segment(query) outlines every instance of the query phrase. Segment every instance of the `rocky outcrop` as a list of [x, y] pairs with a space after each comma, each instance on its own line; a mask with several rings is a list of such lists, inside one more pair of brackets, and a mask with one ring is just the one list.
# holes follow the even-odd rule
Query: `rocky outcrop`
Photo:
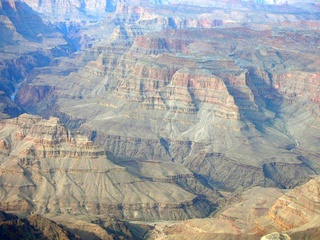
[[[85, 137], [80, 135], [74, 135], [58, 122], [57, 118], [44, 119], [24, 114], [17, 118], [2, 121], [0, 125], [1, 147], [1, 187], [2, 191], [0, 205], [3, 210], [31, 211], [43, 214], [55, 214], [113, 215], [120, 219], [144, 220], [169, 219], [182, 219], [192, 217], [203, 217], [209, 214], [212, 210], [213, 201], [217, 201], [221, 196], [214, 197], [209, 200], [198, 197], [185, 187], [183, 189], [177, 186], [174, 181], [155, 181], [145, 178], [138, 174], [134, 175], [130, 173], [123, 167], [114, 164], [107, 159], [103, 150], [95, 145]], [[179, 176], [179, 171], [171, 177]]]
[[[262, 225], [261, 227], [267, 229], [272, 227], [283, 231], [297, 229], [298, 232], [299, 227], [308, 225], [311, 227], [314, 223], [318, 221], [320, 217], [319, 208], [319, 177], [311, 180], [307, 183], [290, 191], [286, 194], [277, 200], [270, 210], [267, 217], [266, 217], [257, 222], [263, 224], [270, 224], [266, 226]], [[269, 223], [266, 218], [270, 219]]]
[[[47, 34], [51, 32], [51, 29], [46, 25], [43, 22], [36, 12], [35, 12], [25, 3], [21, 1], [16, 1], [11, 0], [7, 1], [2, 1], [0, 8], [1, 12], [2, 22], [6, 26], [4, 26], [6, 30], [15, 30], [26, 39], [36, 42], [43, 42], [43, 34]], [[34, 27], [27, 27], [32, 26]]]
[[[262, 190], [272, 195], [272, 199], [260, 195], [261, 188], [255, 186], [293, 188], [304, 183], [320, 172], [319, 155], [319, 70], [317, 6], [312, 9], [305, 5], [304, 10], [289, 6], [268, 6], [236, 1], [219, 1], [203, 7], [170, 3], [163, 5], [164, 1], [144, 2], [91, 1], [29, 2], [35, 8], [51, 16], [59, 16], [58, 20], [87, 17], [92, 14], [99, 14], [88, 21], [51, 24], [63, 32], [65, 40], [57, 32], [50, 30], [35, 16], [40, 28], [24, 30], [22, 20], [31, 25], [34, 12], [22, 2], [9, 1], [1, 4], [1, 30], [4, 36], [0, 39], [4, 57], [1, 61], [1, 89], [30, 113], [39, 114], [49, 120], [22, 114], [19, 118], [1, 121], [0, 136], [0, 208], [12, 211], [18, 210], [56, 216], [71, 215], [110, 217], [133, 220], [178, 220], [197, 217], [205, 217], [214, 210], [221, 208], [217, 218], [191, 221], [168, 227], [155, 228], [154, 234], [171, 236], [178, 231], [180, 239], [185, 233], [200, 235], [204, 238], [256, 238], [272, 231], [279, 231], [304, 226], [317, 233], [316, 200], [310, 202], [308, 197], [294, 201], [296, 193], [279, 199], [274, 208], [268, 210], [281, 192], [277, 190]], [[89, 238], [108, 237], [103, 229], [126, 232], [123, 236], [132, 237], [123, 224], [110, 222], [111, 226], [101, 220], [99, 235], [85, 230], [77, 232]], [[5, 104], [8, 99], [4, 97], [3, 118], [16, 114], [14, 105]], [[22, 47], [14, 58], [6, 42], [11, 41]], [[228, 192], [252, 189], [247, 192], [228, 198]], [[302, 208], [297, 202], [303, 202], [305, 206], [314, 206], [313, 210]], [[107, 11], [111, 11], [103, 21], [96, 22]], [[70, 57], [52, 58], [63, 55], [67, 56], [72, 51], [78, 51]], [[72, 130], [60, 125], [60, 121], [66, 123]], [[248, 199], [248, 192], [258, 198]], [[223, 197], [217, 188], [225, 191]], [[297, 235], [306, 229], [300, 228]]]
[[[28, 76], [37, 74], [35, 68], [44, 67], [50, 64], [53, 58], [67, 55], [74, 50], [72, 44], [67, 42], [62, 34], [52, 25], [45, 24], [37, 13], [30, 8], [27, 4], [21, 1], [1, 1], [0, 12], [0, 23], [1, 27], [0, 48], [1, 55], [0, 66], [0, 75], [1, 81], [0, 85], [1, 97], [1, 118], [16, 117], [24, 111], [18, 104], [12, 102], [16, 100], [16, 95], [21, 85], [21, 81], [27, 80]], [[66, 37], [68, 41], [72, 36]], [[41, 90], [39, 94], [41, 98]]]
[[315, 239], [319, 231], [320, 218], [319, 209], [319, 177], [311, 179], [308, 183], [288, 191], [281, 190], [274, 188], [265, 188], [257, 187], [241, 192], [241, 189], [226, 197], [226, 202], [224, 208], [214, 214], [212, 218], [194, 219], [171, 224], [160, 224], [150, 231], [148, 236], [152, 239], [161, 239], [161, 237], [169, 239], [182, 239], [180, 238], [193, 239], [195, 236], [201, 239], [220, 239], [224, 238], [231, 239]]
[[[1, 27], [0, 48], [2, 57], [0, 61], [0, 74], [1, 80], [0, 89], [6, 93], [8, 97], [14, 98], [19, 84], [34, 67], [41, 67], [49, 64], [49, 60], [52, 55], [51, 51], [54, 47], [47, 37], [54, 34], [53, 30], [43, 23], [42, 19], [26, 4], [20, 1], [2, 1], [2, 4], [0, 8], [0, 23]], [[58, 34], [56, 37], [56, 45], [63, 44], [62, 36]], [[15, 53], [11, 50], [19, 45], [19, 49]]]
[[75, 235], [68, 231], [64, 229], [54, 222], [39, 215], [34, 215], [28, 218], [24, 219], [20, 219], [16, 216], [7, 214], [1, 210], [1, 215], [2, 217], [0, 223], [0, 227], [1, 231], [0, 236], [3, 239], [56, 239], [71, 240], [81, 239], [79, 236]]
[[[96, 29], [92, 48], [75, 54], [73, 60], [61, 59], [53, 66], [41, 71], [22, 85], [15, 99], [29, 112], [47, 117], [53, 115], [61, 117], [69, 126], [80, 127], [80, 131], [90, 136], [118, 159], [174, 161], [187, 167], [200, 178], [204, 179], [211, 187], [218, 186], [224, 189], [233, 190], [239, 187], [264, 186], [277, 186], [283, 188], [291, 188], [306, 182], [310, 175], [318, 174], [320, 166], [317, 160], [318, 108], [318, 71], [317, 34], [312, 26], [297, 21], [296, 10], [289, 8], [283, 13], [276, 7], [259, 5], [259, 10], [252, 11], [253, 5], [248, 5], [246, 10], [236, 3], [236, 9], [241, 8], [241, 19], [235, 19], [226, 11], [217, 16], [224, 21], [224, 27], [200, 26], [181, 24], [177, 21], [210, 19], [205, 9], [193, 6], [160, 6], [156, 12], [153, 5], [141, 6], [135, 3], [121, 3], [114, 14], [99, 24], [87, 26], [91, 35]], [[275, 10], [269, 20], [263, 20], [261, 11], [270, 13], [271, 9]], [[313, 19], [313, 11], [299, 17]], [[293, 31], [289, 26], [293, 25], [299, 30]], [[303, 31], [307, 31], [309, 35], [307, 40]], [[265, 22], [263, 26], [254, 23]], [[99, 26], [106, 31], [98, 31]], [[281, 21], [286, 17], [287, 24]], [[273, 22], [282, 22], [275, 26]], [[256, 14], [261, 14], [252, 21]], [[302, 26], [309, 26], [302, 31]]]
[[269, 234], [265, 236], [262, 237], [261, 240], [272, 240], [270, 239], [275, 240], [288, 240], [292, 239], [286, 234], [278, 233], [273, 233]]
[[[27, 218], [27, 219], [31, 226], [42, 233], [43, 237], [45, 237], [49, 239], [80, 239], [80, 237], [71, 233], [64, 229], [59, 226], [54, 222], [39, 215], [33, 215]], [[36, 232], [35, 234], [40, 235], [40, 234]]]
[[30, 6], [36, 11], [46, 15], [46, 16], [55, 20], [66, 20], [64, 19], [73, 20], [79, 18], [87, 19], [88, 17], [95, 18], [99, 16], [102, 18], [106, 15], [106, 12], [110, 12], [114, 11], [117, 5], [118, 0], [106, 0], [104, 1], [100, 0], [90, 1], [68, 0], [58, 1], [60, 2], [43, 1], [25, 0], [24, 2]]
[[[72, 134], [57, 127], [54, 131], [50, 127], [57, 125], [54, 119], [34, 125], [27, 134], [24, 127], [11, 139], [20, 139], [27, 148], [23, 151], [15, 148], [15, 144], [5, 136], [3, 144], [4, 155], [13, 150], [23, 168], [18, 167], [6, 168], [4, 178], [9, 178], [8, 173], [17, 173], [21, 178], [21, 186], [27, 189], [25, 195], [29, 196], [38, 191], [38, 181], [44, 173], [47, 180], [41, 186], [56, 194], [55, 184], [62, 179], [77, 195], [76, 200], [70, 202], [65, 198], [53, 199], [38, 195], [38, 212], [72, 212], [102, 214], [110, 212], [120, 218], [136, 219], [179, 218], [197, 216], [181, 208], [194, 209], [198, 214], [200, 207], [206, 200], [220, 198], [215, 193], [216, 187], [226, 190], [256, 186], [277, 186], [283, 188], [292, 188], [308, 180], [310, 175], [317, 174], [319, 169], [316, 151], [318, 114], [318, 74], [317, 36], [312, 27], [303, 30], [308, 32], [308, 41], [300, 31], [295, 32], [281, 25], [276, 27], [268, 22], [258, 32], [252, 24], [248, 27], [212, 28], [217, 25], [233, 21], [239, 24], [249, 20], [244, 12], [238, 20], [226, 12], [220, 13], [216, 25], [208, 22], [214, 19], [205, 14], [203, 8], [192, 7], [192, 14], [184, 15], [191, 6], [177, 7], [175, 16], [170, 18], [170, 7], [161, 6], [156, 14], [152, 14], [153, 4], [144, 7], [123, 3], [110, 18], [98, 24], [86, 25], [88, 34], [83, 40], [83, 46], [94, 45], [74, 55], [72, 59], [61, 58], [53, 62], [51, 66], [37, 70], [27, 78], [16, 96], [16, 102], [24, 106], [27, 111], [45, 116], [56, 115], [71, 126], [82, 127], [78, 130], [86, 133], [94, 140], [104, 146], [103, 150], [84, 140], [68, 140]], [[129, 170], [130, 184], [147, 189], [156, 185], [173, 187], [188, 199], [175, 205], [155, 203], [146, 196], [138, 204], [105, 192], [108, 203], [102, 201], [98, 190], [92, 193], [94, 197], [87, 202], [87, 190], [83, 190], [81, 176], [90, 174], [83, 169], [90, 168], [92, 158], [102, 171], [92, 171], [106, 181], [106, 175], [125, 176]], [[54, 158], [81, 159], [82, 167], [68, 167], [73, 164], [71, 159], [57, 163]], [[122, 165], [106, 166], [103, 162], [105, 149], [114, 163]], [[151, 176], [145, 170], [149, 164], [162, 174]], [[23, 209], [34, 209], [33, 198], [28, 196]], [[184, 166], [168, 175], [168, 162], [174, 162], [173, 166]], [[64, 26], [71, 35], [78, 36], [77, 30], [71, 26]], [[214, 199], [204, 207], [206, 214], [214, 208]], [[269, 21], [278, 22], [285, 16], [277, 14]], [[122, 186], [126, 186], [121, 179], [114, 178]], [[28, 136], [33, 139], [34, 143], [27, 143]], [[175, 209], [175, 214], [170, 215], [169, 209]], [[8, 157], [5, 164], [15, 160]], [[60, 208], [60, 202], [69, 206]], [[205, 196], [205, 201], [195, 195]], [[296, 19], [293, 13], [288, 19]], [[133, 191], [123, 187], [121, 191]], [[47, 131], [55, 133], [48, 136]], [[16, 203], [9, 208], [15, 209]]]
[[244, 192], [238, 191], [227, 197], [227, 201], [225, 207], [216, 214], [210, 218], [188, 220], [183, 222], [168, 224], [157, 224], [154, 229], [150, 230], [148, 234], [148, 239], [159, 239], [163, 238], [172, 239], [192, 239], [196, 237], [200, 239], [261, 239], [261, 233], [253, 230], [252, 229], [255, 224], [256, 219], [266, 214], [274, 202], [278, 198], [283, 194], [279, 189], [265, 188], [256, 187]]
[[316, 227], [313, 227], [305, 229], [301, 229], [301, 230], [290, 233], [291, 238], [294, 239], [302, 239], [300, 240], [307, 239], [315, 239], [319, 236], [320, 232], [320, 230], [319, 226], [314, 226]]

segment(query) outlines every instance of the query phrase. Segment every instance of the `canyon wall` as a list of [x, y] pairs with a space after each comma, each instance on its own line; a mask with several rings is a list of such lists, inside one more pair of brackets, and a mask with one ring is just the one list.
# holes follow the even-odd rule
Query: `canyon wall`
[[[59, 119], [53, 118], [47, 120], [24, 114], [19, 117], [1, 121], [0, 133], [1, 139], [1, 209], [8, 211], [26, 211], [44, 214], [58, 214], [111, 215], [121, 219], [144, 220], [170, 219], [175, 220], [193, 217], [203, 217], [208, 215], [213, 209], [215, 203], [220, 197], [218, 193], [212, 193], [211, 199], [201, 199], [187, 189], [196, 184], [193, 174], [186, 169], [183, 171], [173, 165], [165, 170], [166, 174], [159, 179], [142, 177], [143, 174], [135, 175], [127, 171], [127, 167], [116, 165], [106, 158], [104, 150], [95, 145], [85, 137], [80, 135], [73, 136], [69, 130], [59, 124]], [[179, 184], [184, 178], [189, 179], [187, 184], [183, 185], [183, 181]], [[174, 169], [171, 173], [168, 169]]]
[[[318, 96], [317, 37], [309, 30], [311, 45], [307, 43], [304, 34], [286, 29], [262, 30], [255, 30], [244, 28], [229, 28], [169, 29], [156, 33], [150, 32], [150, 25], [145, 34], [142, 26], [138, 22], [130, 27], [126, 26], [120, 31], [116, 30], [112, 35], [83, 52], [82, 58], [78, 58], [78, 68], [63, 77], [58, 73], [71, 64], [62, 58], [50, 71], [40, 71], [36, 78], [30, 79], [21, 86], [16, 101], [31, 113], [47, 116], [51, 114], [60, 117], [69, 125], [78, 127], [116, 157], [124, 159], [174, 161], [184, 165], [194, 172], [207, 179], [212, 186], [218, 185], [228, 190], [257, 185], [290, 188], [307, 181], [309, 175], [318, 173], [319, 165], [316, 160], [317, 150]], [[295, 37], [295, 42], [284, 36], [290, 34]], [[224, 171], [231, 167], [236, 174]], [[241, 180], [232, 181], [233, 177]], [[135, 29], [135, 33], [129, 30]]]
[[196, 237], [200, 239], [302, 239], [316, 239], [319, 233], [319, 184], [319, 177], [316, 177], [305, 184], [294, 189], [286, 192], [273, 188], [264, 188], [256, 187], [243, 192], [236, 192], [229, 196], [225, 207], [221, 211], [210, 218], [200, 219], [195, 219], [169, 224], [159, 224], [147, 234], [147, 239], [159, 239], [163, 238], [170, 239], [191, 239]]
[[[198, 217], [206, 217], [216, 210], [217, 219], [206, 219], [202, 222], [191, 221], [163, 229], [167, 235], [176, 232], [209, 233], [204, 237], [242, 236], [254, 239], [272, 231], [288, 230], [313, 221], [312, 230], [317, 233], [317, 220], [312, 217], [312, 210], [303, 210], [308, 213], [305, 217], [295, 204], [287, 208], [293, 198], [289, 193], [271, 207], [283, 193], [281, 189], [294, 188], [305, 183], [319, 173], [319, 60], [319, 5], [270, 5], [224, 1], [205, 7], [157, 1], [153, 2], [97, 1], [90, 2], [62, 1], [47, 5], [30, 1], [33, 10], [23, 2], [1, 1], [1, 8], [1, 60], [2, 119], [17, 116], [24, 111], [38, 116], [24, 115], [8, 120], [1, 120], [0, 142], [1, 150], [0, 171], [1, 177], [0, 205], [4, 210], [34, 212], [57, 217], [65, 215], [95, 216], [131, 220], [179, 220]], [[271, 200], [263, 195], [263, 191], [275, 195]], [[234, 205], [240, 195], [247, 201]], [[312, 206], [307, 197], [297, 200]], [[224, 225], [220, 233], [210, 231], [214, 228], [218, 228]], [[249, 198], [250, 193], [259, 197], [253, 202]], [[291, 223], [295, 213], [301, 217]], [[245, 215], [247, 206], [251, 215]], [[34, 10], [43, 12], [39, 16]]]

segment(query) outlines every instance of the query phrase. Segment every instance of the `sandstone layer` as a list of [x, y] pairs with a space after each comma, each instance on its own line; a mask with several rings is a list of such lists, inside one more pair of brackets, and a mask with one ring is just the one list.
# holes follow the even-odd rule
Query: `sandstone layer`
[[160, 223], [152, 230], [148, 234], [148, 239], [253, 239], [316, 239], [319, 235], [319, 219], [320, 215], [319, 210], [319, 176], [305, 184], [287, 192], [283, 196], [283, 191], [272, 188], [254, 188], [240, 193], [235, 193], [228, 198], [228, 202], [225, 208], [210, 218], [189, 220], [178, 223]]
[[[319, 4], [269, 5], [237, 1], [220, 1], [204, 6], [202, 1], [193, 2], [203, 6], [170, 3], [166, 1], [59, 1], [43, 2], [28, 0], [33, 9], [45, 13], [46, 23], [23, 2], [1, 1], [1, 56], [1, 90], [6, 94], [3, 100], [3, 118], [19, 115], [21, 107], [29, 113], [42, 116], [50, 120], [28, 115], [1, 121], [0, 206], [6, 210], [33, 212], [59, 217], [60, 215], [98, 217], [99, 234], [95, 235], [77, 230], [83, 236], [99, 237], [105, 234], [103, 226], [108, 218], [136, 220], [178, 220], [206, 216], [218, 209], [212, 219], [192, 220], [170, 226], [161, 223], [149, 234], [150, 238], [170, 237], [179, 239], [197, 235], [203, 238], [230, 239], [244, 238], [253, 239], [274, 231], [292, 230], [289, 235], [318, 234], [319, 224], [316, 200], [309, 197], [295, 199], [296, 192], [290, 193], [277, 200], [283, 192], [272, 188], [264, 189], [260, 187], [296, 188], [319, 173], [319, 105], [320, 49], [319, 34]], [[73, 225], [65, 221], [71, 230], [82, 224]], [[299, 202], [304, 202], [307, 207], [300, 210]], [[51, 19], [59, 15], [58, 22]], [[294, 190], [303, 193], [302, 187]], [[60, 125], [60, 121], [72, 130]], [[227, 197], [235, 191], [234, 197]], [[242, 189], [250, 189], [241, 194]], [[257, 197], [250, 199], [250, 194]]]
[[[47, 117], [51, 115], [57, 116], [70, 127], [77, 128], [105, 148], [109, 155], [120, 159], [171, 161], [182, 164], [199, 177], [205, 179], [211, 187], [218, 186], [226, 190], [234, 190], [239, 187], [262, 186], [277, 186], [283, 188], [291, 188], [307, 181], [310, 175], [318, 174], [319, 168], [318, 157], [319, 113], [319, 83], [318, 24], [310, 24], [317, 17], [312, 10], [304, 15], [289, 5], [283, 13], [276, 7], [263, 7], [252, 14], [257, 18], [251, 19], [248, 15], [253, 6], [241, 10], [243, 19], [235, 19], [230, 15], [222, 15], [210, 24], [201, 22], [205, 8], [192, 7], [193, 11], [187, 6], [178, 7], [174, 18], [169, 17], [173, 10], [163, 4], [155, 12], [153, 4], [142, 6], [124, 3], [103, 22], [87, 26], [85, 33], [93, 39], [91, 48], [83, 49], [71, 58], [60, 58], [54, 65], [42, 70], [35, 76], [28, 78], [21, 87], [15, 100], [29, 112]], [[104, 31], [92, 31], [100, 28]]]
[[277, 229], [282, 231], [291, 230], [288, 232], [298, 232], [302, 230], [311, 229], [319, 225], [320, 220], [319, 203], [319, 191], [320, 179], [316, 178], [311, 180], [304, 185], [296, 188], [278, 199], [269, 211], [266, 217], [259, 219], [258, 224], [260, 224], [261, 228], [268, 229], [272, 228]]
[[[73, 136], [69, 130], [59, 124], [58, 119], [54, 118], [47, 120], [24, 114], [17, 118], [2, 121], [0, 129], [1, 147], [1, 209], [9, 211], [26, 211], [44, 214], [99, 215], [113, 215], [120, 219], [143, 220], [172, 219], [176, 220], [193, 217], [205, 217], [213, 210], [210, 201], [198, 198], [195, 194], [189, 193], [187, 187], [179, 187], [175, 182], [184, 177], [194, 179], [192, 174], [177, 169], [167, 176], [169, 181], [154, 180], [131, 174], [125, 168], [114, 164], [106, 158], [105, 151], [95, 145], [85, 137], [80, 135]], [[217, 194], [213, 194], [211, 199], [216, 201], [221, 197]]]

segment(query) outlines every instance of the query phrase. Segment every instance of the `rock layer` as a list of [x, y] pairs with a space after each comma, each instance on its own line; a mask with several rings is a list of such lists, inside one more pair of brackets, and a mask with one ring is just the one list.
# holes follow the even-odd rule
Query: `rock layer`
[[269, 222], [265, 219], [270, 218], [270, 226], [261, 226], [265, 228], [270, 228], [272, 227], [283, 231], [288, 230], [298, 231], [293, 229], [298, 229], [306, 224], [310, 227], [318, 222], [320, 217], [319, 206], [319, 177], [311, 180], [303, 186], [298, 187], [291, 191], [286, 194], [277, 200], [270, 210], [267, 217], [260, 220], [260, 224], [266, 224]]
[[[269, 6], [238, 1], [210, 2], [210, 6], [201, 6], [143, 1], [118, 2], [114, 1], [68, 1], [36, 2], [29, 0], [33, 7], [51, 16], [59, 16], [58, 21], [68, 18], [66, 23], [44, 24], [37, 14], [20, 1], [1, 1], [0, 23], [3, 36], [0, 40], [1, 59], [1, 88], [7, 96], [3, 98], [3, 118], [20, 113], [14, 104], [6, 103], [9, 96], [28, 111], [45, 117], [50, 120], [25, 115], [1, 122], [0, 141], [0, 205], [2, 209], [35, 212], [59, 217], [63, 215], [91, 217], [97, 215], [100, 220], [99, 236], [106, 236], [102, 228], [108, 228], [107, 219], [114, 218], [136, 220], [177, 220], [206, 216], [218, 208], [214, 218], [187, 221], [177, 225], [156, 227], [150, 236], [180, 238], [198, 235], [204, 238], [256, 238], [273, 231], [290, 230], [292, 234], [316, 234], [319, 226], [317, 199], [312, 197], [312, 192], [318, 187], [297, 188], [281, 198], [269, 209], [282, 192], [274, 189], [262, 189], [254, 186], [292, 188], [309, 180], [311, 176], [319, 174], [319, 46], [318, 5], [297, 5]], [[83, 236], [99, 237], [85, 231], [81, 232]], [[17, 44], [17, 52], [11, 52], [13, 44]], [[90, 16], [99, 5], [97, 16]], [[112, 226], [111, 230], [126, 229], [122, 227]], [[75, 17], [86, 21], [71, 22]], [[59, 121], [73, 129], [68, 131]], [[226, 191], [223, 196], [215, 188]], [[231, 191], [237, 191], [232, 197], [228, 196]], [[251, 189], [241, 194], [241, 189]]]
[[3, 239], [50, 239], [77, 240], [81, 239], [79, 236], [75, 235], [61, 227], [57, 224], [50, 220], [38, 215], [34, 215], [26, 219], [20, 219], [16, 216], [12, 214], [7, 214], [1, 210], [1, 216], [0, 227], [1, 231], [0, 236]]
[[[59, 120], [55, 118], [46, 120], [28, 115], [22, 115], [18, 118], [2, 121], [0, 134], [1, 138], [1, 209], [13, 211], [31, 211], [39, 213], [62, 214], [107, 215], [113, 215], [120, 219], [144, 220], [165, 219], [181, 219], [207, 215], [213, 210], [210, 202], [180, 188], [173, 182], [156, 182], [140, 178], [127, 172], [125, 168], [114, 164], [107, 159], [103, 150], [95, 145], [85, 137], [80, 135], [73, 136], [67, 129], [59, 124]], [[176, 171], [172, 177], [178, 176], [180, 171]]]
[[[223, 22], [223, 27], [198, 25], [197, 21], [209, 18], [205, 8], [186, 6], [161, 6], [154, 12], [155, 5], [140, 6], [136, 3], [131, 4], [123, 3], [105, 21], [93, 26], [89, 24], [87, 32], [92, 34], [94, 29], [108, 29], [97, 33], [91, 47], [74, 55], [73, 59], [61, 59], [53, 66], [41, 71], [22, 85], [17, 95], [17, 102], [30, 112], [44, 116], [54, 115], [59, 117], [71, 127], [80, 127], [80, 131], [90, 136], [118, 159], [174, 161], [184, 165], [213, 187], [217, 185], [223, 189], [234, 190], [239, 187], [262, 186], [277, 186], [283, 188], [291, 188], [307, 181], [309, 175], [318, 174], [317, 150], [319, 114], [318, 93], [319, 58], [316, 26], [301, 24], [317, 18], [313, 10], [299, 15], [297, 10], [288, 6], [284, 9], [259, 5], [259, 10], [253, 10], [254, 5], [247, 5], [248, 9], [238, 6], [242, 14], [240, 20], [213, 7], [213, 11], [220, 11], [219, 17]], [[175, 9], [176, 13], [170, 21], [169, 17]], [[63, 75], [70, 65], [72, 70]], [[196, 29], [192, 23], [195, 18]], [[257, 27], [261, 20], [264, 24]]]
[[166, 224], [160, 224], [148, 233], [149, 239], [191, 239], [195, 238], [204, 239], [301, 239], [316, 239], [319, 232], [320, 215], [319, 210], [319, 177], [316, 177], [307, 183], [292, 190], [286, 192], [273, 188], [262, 188], [258, 187], [242, 192], [237, 192], [227, 197], [227, 203], [223, 209], [210, 218], [186, 220], [178, 223]]

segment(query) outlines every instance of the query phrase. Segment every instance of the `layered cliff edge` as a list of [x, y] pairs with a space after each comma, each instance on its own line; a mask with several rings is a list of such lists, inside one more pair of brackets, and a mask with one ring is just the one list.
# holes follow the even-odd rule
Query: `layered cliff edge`
[[70, 20], [79, 19], [103, 19], [106, 14], [118, 11], [123, 5], [141, 5], [147, 6], [155, 4], [159, 6], [163, 6], [172, 5], [180, 7], [179, 4], [192, 6], [192, 5], [204, 7], [229, 8], [231, 9], [236, 8], [240, 8], [244, 9], [248, 6], [255, 4], [262, 6], [280, 6], [279, 9], [283, 9], [282, 6], [293, 5], [299, 7], [301, 2], [302, 3], [311, 5], [320, 3], [318, 0], [308, 0], [304, 1], [300, 0], [256, 0], [252, 1], [242, 0], [207, 1], [201, 0], [190, 1], [190, 0], [179, 1], [173, 0], [149, 0], [145, 1], [137, 0], [126, 1], [112, 0], [96, 0], [90, 1], [86, 0], [82, 1], [78, 0], [63, 0], [58, 2], [54, 2], [46, 0], [41, 1], [27, 0], [23, 0], [36, 11], [47, 17], [52, 21]]
[[163, 224], [159, 223], [153, 230], [148, 233], [148, 239], [192, 239], [195, 237], [198, 239], [292, 239], [317, 239], [319, 232], [320, 223], [319, 202], [319, 185], [320, 178], [318, 177], [311, 180], [307, 183], [285, 193], [279, 189], [269, 188], [262, 189], [258, 187], [248, 190], [242, 193], [234, 194], [229, 200], [229, 205], [222, 211], [211, 218], [187, 220], [179, 223], [167, 224]]
[[[122, 237], [129, 239], [214, 239], [228, 239], [232, 240], [241, 239], [250, 239], [254, 240], [265, 239], [317, 239], [320, 227], [320, 217], [318, 203], [319, 194], [318, 194], [320, 178], [318, 177], [311, 180], [307, 183], [290, 191], [286, 191], [273, 188], [266, 188], [256, 187], [243, 192], [234, 193], [227, 198], [228, 202], [224, 209], [209, 218], [193, 219], [179, 222], [159, 221], [148, 223], [144, 225], [140, 222], [125, 222], [117, 220], [114, 216], [100, 218], [97, 216], [93, 216], [86, 218], [79, 216], [67, 214], [58, 215], [46, 214], [51, 221], [38, 215], [19, 219], [15, 216], [1, 212], [1, 221], [0, 225], [3, 230], [2, 234], [9, 234], [12, 229], [15, 229], [16, 233], [23, 229], [23, 234], [36, 233], [38, 237], [41, 233], [52, 238], [62, 234], [68, 234], [66, 239], [79, 239], [79, 235], [82, 239], [90, 238], [91, 239], [112, 239]], [[66, 232], [71, 230], [72, 234]]]
[[302, 14], [295, 8], [288, 6], [281, 10], [259, 5], [259, 9], [234, 10], [238, 15], [226, 10], [197, 8], [183, 5], [179, 7], [161, 6], [155, 10], [155, 5], [142, 6], [131, 4], [120, 4], [115, 13], [108, 15], [104, 22], [86, 25], [86, 33], [94, 35], [93, 45], [69, 58], [58, 58], [54, 65], [40, 70], [38, 74], [25, 80], [16, 97], [16, 101], [30, 113], [48, 117], [52, 115], [57, 116], [69, 126], [82, 132], [104, 147], [112, 160], [122, 161], [128, 159], [139, 161], [154, 160], [165, 162], [172, 161], [186, 167], [211, 186], [230, 191], [243, 187], [258, 186], [292, 188], [309, 180], [309, 176], [319, 173], [318, 153], [319, 115], [319, 79], [318, 28], [317, 15], [312, 11]]
[[[290, 236], [315, 236], [319, 233], [318, 216], [316, 203], [306, 192], [314, 192], [315, 187], [310, 186], [308, 191], [299, 188], [273, 203], [283, 194], [282, 190], [254, 188], [240, 196], [247, 201], [234, 205], [239, 195], [227, 199], [228, 192], [255, 186], [293, 188], [304, 183], [319, 173], [319, 29], [317, 5], [302, 14], [293, 7], [281, 6], [271, 13], [270, 6], [259, 5], [254, 13], [242, 7], [233, 11], [210, 8], [207, 14], [204, 9], [190, 6], [175, 6], [174, 10], [162, 5], [155, 14], [153, 5], [143, 6], [120, 3], [103, 22], [90, 21], [78, 23], [83, 29], [83, 35], [71, 24], [58, 24], [61, 29], [68, 28], [70, 36], [76, 38], [75, 49], [86, 48], [70, 56], [59, 44], [67, 44], [57, 32], [46, 37], [39, 32], [25, 31], [1, 11], [1, 24], [5, 26], [0, 48], [6, 58], [2, 62], [2, 79], [9, 79], [14, 69], [23, 73], [9, 85], [5, 85], [1, 119], [19, 115], [23, 110], [10, 101], [10, 96], [29, 112], [47, 117], [59, 116], [48, 120], [26, 114], [14, 119], [1, 121], [0, 206], [5, 210], [34, 212], [44, 214], [60, 220], [72, 228], [72, 224], [65, 221], [66, 216], [96, 216], [103, 219], [110, 217], [132, 220], [179, 220], [198, 217], [205, 217], [218, 207], [233, 205], [215, 218], [184, 222], [180, 225], [166, 226], [160, 223], [152, 234], [159, 237], [174, 235], [187, 238], [195, 234], [210, 237], [235, 239], [245, 237], [254, 239], [272, 231], [287, 231]], [[10, 40], [24, 47], [17, 57], [12, 55], [6, 44]], [[13, 0], [4, 5], [16, 17], [21, 9]], [[59, 120], [71, 127], [72, 131], [59, 124]], [[296, 198], [302, 191], [307, 197]], [[307, 208], [300, 207], [300, 202], [306, 203]], [[25, 79], [21, 87], [15, 84]], [[257, 199], [251, 200], [249, 195], [256, 195]], [[217, 189], [229, 191], [221, 194]], [[87, 135], [76, 134], [77, 130]], [[31, 54], [26, 47], [31, 46]], [[37, 48], [47, 46], [46, 50]]]
[[60, 125], [58, 118], [52, 118], [45, 120], [39, 117], [23, 114], [17, 118], [0, 121], [1, 159], [0, 163], [1, 175], [1, 209], [8, 211], [26, 211], [44, 214], [99, 215], [113, 215], [119, 219], [142, 220], [157, 220], [161, 219], [178, 220], [193, 217], [205, 217], [210, 213], [221, 196], [219, 193], [212, 192], [210, 200], [197, 197], [197, 191], [190, 192], [192, 187], [197, 188], [197, 182], [187, 169], [182, 170], [172, 165], [168, 167], [167, 176], [162, 176], [163, 181], [152, 178], [145, 178], [129, 173], [126, 168], [115, 164], [108, 160], [103, 149], [99, 148], [85, 137], [80, 135], [73, 136], [66, 128]]

